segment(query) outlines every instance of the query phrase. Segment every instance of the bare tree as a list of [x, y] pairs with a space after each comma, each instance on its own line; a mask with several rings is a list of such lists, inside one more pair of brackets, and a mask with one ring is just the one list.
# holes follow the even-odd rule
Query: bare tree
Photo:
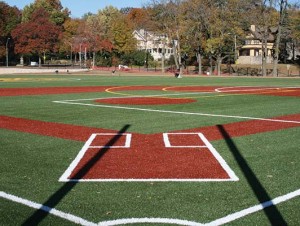
[[180, 22], [181, 12], [181, 6], [182, 0], [152, 0], [151, 6], [152, 14], [152, 19], [156, 22], [155, 30], [167, 36], [169, 40], [172, 40], [173, 54], [176, 67], [180, 72], [179, 73], [180, 77], [183, 73], [183, 70], [181, 58], [181, 26]]
[[286, 17], [287, 4], [287, 0], [278, 0], [279, 8], [279, 16], [278, 27], [275, 44], [274, 47], [274, 51], [273, 70], [273, 75], [274, 77], [277, 76], [278, 65], [279, 53], [279, 46], [281, 41], [282, 31], [284, 25], [284, 21]]

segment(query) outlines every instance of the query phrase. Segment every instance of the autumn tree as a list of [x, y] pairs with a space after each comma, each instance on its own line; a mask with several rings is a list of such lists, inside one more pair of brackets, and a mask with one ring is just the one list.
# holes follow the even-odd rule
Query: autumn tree
[[73, 56], [72, 56], [74, 51], [75, 53], [76, 49], [75, 40], [74, 40], [77, 35], [79, 27], [83, 20], [79, 19], [68, 18], [64, 23], [63, 26], [63, 31], [60, 37], [59, 44], [59, 52], [62, 53], [66, 54], [71, 53], [70, 56], [71, 64], [72, 62]]
[[127, 19], [131, 25], [132, 25], [133, 29], [137, 30], [142, 29], [146, 30], [150, 28], [151, 28], [151, 21], [150, 17], [149, 12], [146, 8], [132, 8], [126, 15]]
[[97, 53], [106, 52], [112, 52], [112, 48], [113, 48], [111, 41], [106, 38], [105, 37], [103, 30], [103, 28], [96, 15], [91, 14], [81, 21], [80, 26], [79, 26], [77, 31], [77, 35], [73, 38], [73, 42], [77, 48], [77, 50], [80, 51], [78, 48], [80, 46], [86, 50], [90, 52], [92, 52], [93, 56], [92, 66], [96, 66], [96, 61], [95, 63]]
[[122, 54], [126, 54], [136, 49], [136, 41], [133, 36], [133, 28], [129, 22], [126, 18], [126, 15], [121, 13], [117, 8], [110, 6], [98, 11], [98, 13], [94, 15], [90, 15], [86, 18], [85, 27], [80, 33], [85, 39], [89, 40], [90, 43], [93, 43], [92, 47], [94, 53], [98, 52], [106, 58], [110, 58], [112, 64], [113, 59], [113, 55], [120, 57]]
[[114, 46], [114, 49], [118, 51], [119, 53], [123, 54], [123, 53], [127, 54], [135, 50], [136, 48], [136, 41], [133, 36], [133, 28], [129, 26], [129, 24], [125, 18], [125, 16], [119, 13], [118, 17], [117, 17], [112, 20], [110, 34], [109, 36], [112, 37], [112, 41]]
[[12, 7], [1, 1], [0, 2], [0, 58], [5, 57], [6, 53], [6, 43], [8, 43], [8, 47], [10, 47], [13, 40], [11, 40], [11, 31], [20, 23], [21, 19], [21, 13], [18, 8], [14, 7]]
[[36, 9], [43, 8], [48, 13], [50, 21], [54, 23], [59, 26], [62, 26], [63, 24], [69, 17], [70, 11], [66, 8], [64, 9], [61, 4], [60, 0], [35, 0], [34, 3], [25, 6], [23, 10], [22, 18], [22, 22], [27, 22], [31, 20], [32, 20], [32, 16]]
[[15, 44], [15, 49], [16, 53], [21, 54], [26, 54], [30, 53], [39, 57], [39, 64], [41, 67], [41, 57], [47, 53], [54, 52], [58, 49], [56, 44], [58, 41], [61, 30], [58, 26], [50, 22], [48, 12], [42, 8], [39, 8], [33, 13], [30, 21], [22, 23], [15, 28], [12, 32], [12, 36], [14, 40]]

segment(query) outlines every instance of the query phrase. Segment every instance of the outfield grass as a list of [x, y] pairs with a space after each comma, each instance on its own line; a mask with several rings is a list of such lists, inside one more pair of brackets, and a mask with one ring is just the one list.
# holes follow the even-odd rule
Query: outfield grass
[[[217, 125], [224, 139], [212, 140], [211, 143], [238, 177], [240, 181], [210, 182], [93, 182], [64, 183], [58, 181], [83, 146], [84, 142], [5, 129], [0, 129], [0, 145], [1, 149], [0, 168], [0, 191], [68, 213], [94, 223], [131, 218], [163, 218], [184, 220], [199, 223], [208, 223], [231, 214], [290, 193], [300, 189], [300, 127], [234, 137], [228, 136], [224, 124], [247, 121], [251, 118], [270, 118], [296, 114], [300, 114], [300, 96], [278, 96], [247, 94], [214, 93], [180, 94], [182, 98], [194, 98], [197, 102], [178, 105], [121, 105], [126, 108], [117, 109], [111, 104], [109, 108], [100, 107], [92, 100], [81, 100], [86, 99], [117, 97], [135, 95], [154, 95], [179, 94], [173, 90], [169, 92], [153, 90], [128, 90], [117, 93], [95, 92], [43, 95], [13, 96], [0, 97], [0, 115], [41, 121], [108, 129], [119, 131], [126, 125], [131, 125], [126, 132], [141, 134], [148, 134], [178, 131]], [[58, 75], [0, 75], [1, 78], [25, 78], [29, 80], [14, 80], [0, 83], [0, 90], [6, 88], [110, 86], [225, 86], [300, 87], [300, 80], [295, 78], [275, 78], [185, 77], [179, 80], [169, 76], [146, 77], [142, 76]], [[300, 198], [298, 196], [287, 201], [231, 221], [225, 225], [300, 225]], [[0, 225], [75, 225], [72, 221], [43, 212], [39, 212], [28, 206], [0, 197]], [[172, 225], [171, 222], [159, 224], [138, 223], [134, 225]], [[57, 103], [57, 101], [76, 100], [75, 104]], [[154, 111], [141, 111], [140, 108]], [[239, 117], [220, 117], [225, 116], [241, 116]], [[195, 113], [194, 115], [180, 113]]]

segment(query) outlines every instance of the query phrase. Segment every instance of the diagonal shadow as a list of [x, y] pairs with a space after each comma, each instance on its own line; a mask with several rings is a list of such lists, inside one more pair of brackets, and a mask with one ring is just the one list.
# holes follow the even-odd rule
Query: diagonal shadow
[[[58, 204], [59, 204], [64, 197], [76, 186], [78, 182], [67, 182], [57, 191], [43, 204], [41, 208], [35, 211], [36, 212], [26, 220], [22, 225], [25, 226], [29, 226], [38, 225], [41, 221], [47, 217], [49, 213], [49, 209], [44, 207], [48, 207], [53, 208]], [[108, 148], [101, 148], [96, 155], [79, 170], [74, 176], [74, 178], [83, 178], [96, 163], [111, 149]], [[131, 125], [125, 125], [111, 140], [107, 142], [106, 147], [113, 146], [118, 140], [121, 136], [120, 135], [126, 132], [130, 126]]]
[[[242, 155], [237, 147], [225, 129], [222, 125], [217, 125], [218, 128], [225, 140], [235, 159], [243, 173], [247, 181], [257, 198], [260, 203], [263, 203], [271, 200], [271, 198], [252, 170], [248, 164], [246, 160]], [[283, 217], [275, 205], [263, 209], [265, 214], [268, 218], [270, 222], [271, 225], [278, 225], [282, 226], [287, 225], [287, 224]]]

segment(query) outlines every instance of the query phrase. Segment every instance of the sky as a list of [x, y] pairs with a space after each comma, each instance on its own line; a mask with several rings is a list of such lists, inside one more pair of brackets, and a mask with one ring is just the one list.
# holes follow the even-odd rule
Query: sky
[[[99, 10], [104, 8], [107, 6], [111, 5], [119, 9], [126, 7], [138, 7], [136, 8], [143, 7], [148, 2], [150, 1], [146, 0], [61, 0], [61, 3], [64, 8], [68, 8], [71, 12], [71, 17], [81, 18], [84, 14], [89, 12], [93, 13], [97, 13], [98, 11]], [[8, 5], [17, 7], [20, 9], [22, 9], [27, 5], [34, 2], [34, 0], [4, 0]]]
[[[77, 18], [81, 18], [84, 14], [89, 12], [93, 13], [97, 13], [99, 9], [103, 9], [107, 6], [111, 5], [118, 8], [119, 9], [126, 7], [142, 7], [146, 5], [146, 4], [150, 2], [149, 0], [61, 0], [61, 3], [64, 8], [68, 8], [71, 12], [71, 16]], [[8, 5], [12, 6], [16, 6], [20, 9], [23, 9], [25, 5], [29, 5], [29, 4], [34, 2], [34, 0], [4, 0]], [[300, 0], [290, 0], [287, 2], [294, 3], [300, 3]]]

